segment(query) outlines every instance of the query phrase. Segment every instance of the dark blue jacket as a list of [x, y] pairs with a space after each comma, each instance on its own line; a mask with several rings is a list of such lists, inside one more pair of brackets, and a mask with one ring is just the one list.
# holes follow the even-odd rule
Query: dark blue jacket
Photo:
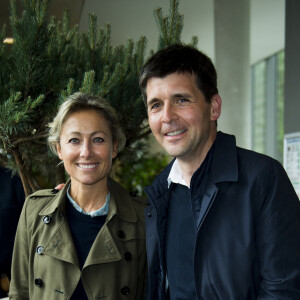
[[[194, 277], [197, 295], [197, 299], [214, 300], [278, 299], [276, 300], [300, 299], [300, 202], [281, 164], [269, 157], [247, 150], [236, 147], [235, 137], [219, 132], [216, 139], [212, 161], [211, 170], [202, 204], [200, 215], [200, 221], [194, 253]], [[168, 299], [164, 256], [165, 229], [169, 197], [169, 191], [167, 185], [167, 178], [173, 162], [156, 178], [153, 184], [145, 189], [149, 200], [149, 205], [145, 210], [146, 226], [146, 238], [148, 262], [148, 287], [147, 300], [154, 300]]]

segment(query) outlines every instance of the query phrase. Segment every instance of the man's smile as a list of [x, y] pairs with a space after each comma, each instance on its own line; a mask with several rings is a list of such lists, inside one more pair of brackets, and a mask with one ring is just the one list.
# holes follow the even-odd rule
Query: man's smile
[[178, 130], [164, 134], [167, 136], [176, 136], [181, 134], [187, 131], [185, 130]]

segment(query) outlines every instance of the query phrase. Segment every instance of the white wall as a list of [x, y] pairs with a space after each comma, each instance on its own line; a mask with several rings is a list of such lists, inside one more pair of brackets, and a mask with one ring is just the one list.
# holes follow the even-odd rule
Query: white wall
[[[124, 44], [129, 37], [138, 40], [141, 35], [145, 35], [148, 40], [148, 49], [157, 50], [158, 31], [153, 13], [154, 9], [161, 6], [165, 15], [169, 12], [169, 0], [86, 0], [83, 9], [79, 26], [81, 31], [88, 31], [88, 14], [93, 13], [97, 16], [99, 25], [102, 26], [109, 22], [111, 26], [112, 45]], [[184, 15], [183, 42], [190, 42], [192, 37], [196, 35], [199, 39], [199, 48], [213, 59], [214, 55], [214, 33], [213, 10], [213, 0], [185, 0], [180, 2], [179, 9], [180, 13]]]
[[218, 75], [218, 85], [219, 93], [222, 99], [222, 111], [221, 116], [218, 122], [218, 129], [222, 131], [235, 135], [236, 139], [237, 145], [250, 149], [251, 145], [251, 126], [250, 83], [249, 60], [249, 20], [250, 0], [215, 0], [215, 28], [216, 68]]
[[[136, 40], [142, 35], [146, 35], [149, 41], [149, 49], [156, 49], [158, 32], [153, 14], [153, 10], [157, 7], [162, 7], [165, 15], [169, 8], [169, 0], [85, 0], [79, 24], [80, 31], [87, 31], [88, 27], [88, 13], [95, 13], [98, 17], [99, 26], [102, 26], [109, 21], [112, 27], [112, 41], [113, 45], [123, 44], [130, 37]], [[250, 63], [252, 64], [275, 53], [284, 48], [285, 14], [285, 0], [250, 0]], [[184, 21], [183, 40], [188, 43], [194, 35], [199, 36], [199, 48], [214, 60], [215, 56], [214, 35], [214, 0], [181, 0], [179, 8], [180, 12], [184, 15]]]
[[250, 63], [253, 64], [260, 60], [270, 56], [283, 49], [284, 49], [285, 39], [285, 0], [251, 0], [250, 4], [251, 9], [250, 12]]
[[300, 132], [300, 126], [299, 115], [300, 111], [299, 90], [299, 82], [300, 60], [300, 40], [299, 35], [300, 21], [299, 17], [300, 7], [300, 0], [287, 0], [286, 13], [286, 30], [285, 53], [285, 103], [284, 120], [285, 118], [284, 126], [284, 130], [285, 134], [297, 132]]

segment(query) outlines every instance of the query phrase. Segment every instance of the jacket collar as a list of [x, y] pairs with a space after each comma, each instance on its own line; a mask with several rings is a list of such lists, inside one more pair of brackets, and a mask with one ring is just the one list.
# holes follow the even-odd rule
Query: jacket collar
[[210, 180], [215, 183], [222, 182], [233, 182], [238, 180], [238, 164], [237, 159], [236, 140], [233, 135], [225, 134], [219, 131], [216, 138], [215, 142], [215, 146], [212, 163]]
[[[127, 190], [124, 189], [121, 185], [117, 183], [113, 180], [109, 178], [110, 190], [110, 194], [111, 194], [109, 211], [107, 217], [108, 220], [116, 214], [122, 219], [129, 222], [137, 222], [137, 216], [130, 196]], [[54, 213], [56, 209], [60, 209], [64, 206], [64, 202], [66, 197], [67, 190], [72, 181], [68, 180], [66, 184], [62, 190], [58, 192], [46, 207], [42, 209], [39, 215], [43, 216], [44, 215], [48, 215]]]
[[168, 185], [167, 179], [169, 175], [170, 171], [175, 160], [174, 158], [169, 165], [157, 176], [152, 184], [152, 185], [146, 187], [145, 190], [146, 193], [149, 199], [153, 199], [159, 197], [164, 194], [169, 190]]
[[[216, 138], [215, 143], [213, 157], [212, 161], [211, 172], [209, 181], [214, 183], [236, 181], [238, 180], [238, 165], [237, 160], [236, 141], [234, 136], [219, 131]], [[168, 191], [168, 186], [167, 179], [175, 159], [162, 171], [162, 173], [157, 176], [152, 185], [145, 188], [145, 191], [149, 197], [149, 198], [154, 199], [160, 197]]]

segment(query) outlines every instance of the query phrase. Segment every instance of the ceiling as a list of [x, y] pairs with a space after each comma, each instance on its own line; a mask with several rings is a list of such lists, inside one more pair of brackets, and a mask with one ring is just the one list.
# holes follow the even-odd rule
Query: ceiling
[[[85, 0], [50, 0], [49, 9], [49, 16], [53, 15], [57, 17], [61, 21], [64, 9], [69, 9], [71, 13], [71, 25], [78, 24], [80, 19], [82, 10]], [[8, 25], [9, 24], [9, 18], [10, 0], [0, 0], [0, 29], [4, 23]], [[22, 9], [22, 5], [23, 1], [21, 0], [15, 0], [17, 3], [18, 10], [21, 14]], [[8, 26], [8, 30], [7, 37], [11, 34], [9, 26]]]

